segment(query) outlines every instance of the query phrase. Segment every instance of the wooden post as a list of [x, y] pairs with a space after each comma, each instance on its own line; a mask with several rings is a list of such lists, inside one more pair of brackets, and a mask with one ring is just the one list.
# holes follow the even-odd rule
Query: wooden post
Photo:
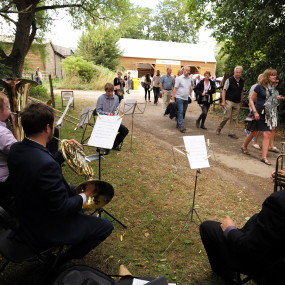
[[55, 101], [54, 97], [53, 88], [51, 74], [49, 74], [49, 78], [50, 88], [50, 94], [52, 103], [52, 107], [55, 108]]

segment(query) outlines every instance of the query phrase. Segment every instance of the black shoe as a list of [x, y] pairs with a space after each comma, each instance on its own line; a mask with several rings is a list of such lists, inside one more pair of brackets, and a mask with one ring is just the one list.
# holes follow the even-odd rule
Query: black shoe
[[111, 149], [118, 151], [121, 151], [121, 147], [120, 146], [116, 146]]
[[180, 127], [179, 130], [181, 133], [185, 133], [186, 132], [186, 128], [182, 127]]
[[199, 128], [206, 130], [208, 129], [203, 125]]
[[[196, 128], [200, 128], [200, 121], [198, 120], [196, 120]], [[202, 127], [201, 126], [201, 128], [202, 128]]]

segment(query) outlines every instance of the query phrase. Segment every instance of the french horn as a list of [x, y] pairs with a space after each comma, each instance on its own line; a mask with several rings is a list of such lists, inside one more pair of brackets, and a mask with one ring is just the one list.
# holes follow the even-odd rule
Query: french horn
[[65, 160], [70, 168], [77, 174], [86, 177], [87, 179], [86, 181], [81, 183], [75, 187], [74, 192], [76, 194], [83, 193], [88, 183], [94, 184], [94, 193], [90, 196], [88, 200], [83, 206], [84, 208], [88, 208], [93, 211], [103, 207], [111, 201], [114, 195], [114, 190], [112, 185], [106, 182], [98, 180], [93, 180], [93, 170], [89, 162], [85, 158], [85, 154], [82, 147], [65, 139], [61, 140], [60, 149]]

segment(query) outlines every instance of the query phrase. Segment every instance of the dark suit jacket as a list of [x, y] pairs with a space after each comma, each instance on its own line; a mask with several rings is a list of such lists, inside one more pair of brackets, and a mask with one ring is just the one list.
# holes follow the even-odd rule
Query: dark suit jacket
[[236, 229], [232, 230], [228, 233], [227, 240], [228, 245], [233, 257], [236, 258], [238, 263], [247, 271], [254, 272], [258, 269], [263, 268], [268, 268], [269, 265], [285, 257], [285, 189], [270, 195], [263, 203], [261, 211], [249, 220], [242, 229]]
[[8, 159], [9, 175], [9, 180], [16, 195], [15, 204], [20, 222], [20, 231], [29, 237], [34, 244], [39, 245], [50, 245], [56, 243], [61, 243], [72, 244], [75, 238], [73, 232], [78, 232], [81, 222], [80, 220], [81, 216], [79, 212], [81, 210], [83, 201], [82, 197], [78, 195], [70, 197], [70, 189], [62, 174], [60, 163], [64, 161], [60, 155], [57, 160], [46, 148], [37, 143], [25, 138], [22, 142], [18, 142], [13, 145], [10, 150]]
[[[204, 90], [204, 80], [201, 80], [196, 86], [194, 89], [194, 91], [197, 96], [197, 102], [198, 104], [202, 104], [202, 94]], [[212, 95], [216, 92], [216, 88], [215, 84], [211, 79], [210, 81], [209, 79], [211, 88], [210, 89], [210, 90], [206, 93], [210, 95], [210, 104], [214, 103], [213, 102], [213, 97]]]

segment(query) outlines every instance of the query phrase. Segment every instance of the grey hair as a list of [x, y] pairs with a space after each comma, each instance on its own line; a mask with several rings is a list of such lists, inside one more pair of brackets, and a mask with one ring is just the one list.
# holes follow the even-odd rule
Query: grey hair
[[241, 66], [237, 66], [234, 68], [234, 72], [239, 69], [242, 71], [243, 71], [243, 67]]

